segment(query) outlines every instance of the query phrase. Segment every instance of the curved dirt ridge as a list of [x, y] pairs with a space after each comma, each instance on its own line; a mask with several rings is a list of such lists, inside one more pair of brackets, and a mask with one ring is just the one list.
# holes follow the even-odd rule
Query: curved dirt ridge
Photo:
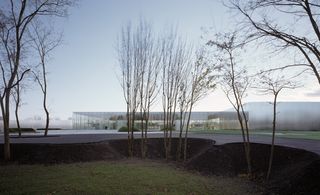
[[[127, 140], [123, 139], [119, 140], [111, 140], [95, 143], [73, 144], [12, 144], [12, 158], [14, 163], [25, 164], [48, 164], [82, 162], [104, 160], [117, 160], [127, 158]], [[308, 151], [281, 146], [275, 146], [273, 166], [270, 182], [267, 185], [267, 193], [271, 192], [279, 194], [320, 194], [320, 155]], [[183, 165], [186, 169], [199, 171], [203, 174], [208, 175], [238, 176], [246, 173], [246, 162], [244, 156], [243, 143], [230, 143], [222, 145], [215, 145], [215, 141], [207, 139], [195, 138], [188, 138], [188, 161]], [[265, 176], [270, 150], [270, 145], [266, 144], [251, 143], [251, 154], [253, 170], [257, 182], [262, 183]], [[165, 159], [164, 150], [163, 139], [159, 138], [150, 138], [148, 142], [147, 158], [152, 159]], [[178, 141], [175, 137], [172, 141], [171, 160], [175, 162]], [[134, 157], [140, 157], [140, 140], [136, 139], [134, 143]], [[0, 145], [0, 156], [3, 156], [3, 145]]]
[[[264, 144], [251, 143], [251, 154], [253, 173], [259, 183], [264, 183], [268, 193], [285, 194], [320, 194], [320, 187], [319, 183], [320, 179], [320, 155], [304, 150], [280, 146], [275, 146], [274, 157], [270, 181], [267, 183], [263, 180], [266, 176], [270, 150], [270, 145]], [[244, 156], [243, 143], [230, 143], [218, 146], [213, 146], [195, 159], [190, 160], [186, 165], [187, 169], [199, 171], [204, 174], [238, 176], [247, 173], [246, 160]]]

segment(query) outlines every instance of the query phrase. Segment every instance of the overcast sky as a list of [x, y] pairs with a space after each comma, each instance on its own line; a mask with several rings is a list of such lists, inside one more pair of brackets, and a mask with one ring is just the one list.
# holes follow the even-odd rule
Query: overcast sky
[[[164, 28], [169, 25], [177, 25], [181, 34], [197, 44], [203, 34], [203, 29], [213, 28], [216, 32], [231, 29], [233, 24], [231, 15], [223, 5], [217, 0], [101, 0], [80, 0], [78, 6], [70, 9], [68, 18], [60, 20], [57, 24], [64, 32], [64, 43], [53, 52], [49, 67], [49, 106], [53, 117], [64, 119], [71, 117], [73, 111], [125, 111], [125, 104], [117, 77], [118, 67], [115, 48], [116, 43], [121, 27], [129, 21], [136, 21], [143, 18], [154, 24], [156, 30]], [[44, 115], [41, 105], [41, 92], [34, 87], [25, 93], [24, 104], [21, 108], [22, 118]], [[300, 89], [290, 92], [283, 93], [279, 98], [284, 101], [318, 101], [320, 93], [318, 85], [314, 82]], [[215, 111], [229, 109], [230, 105], [222, 93], [218, 90], [198, 104], [195, 109], [199, 111]], [[254, 95], [250, 95], [247, 101], [270, 101], [270, 97]], [[155, 107], [159, 111], [162, 107]]]

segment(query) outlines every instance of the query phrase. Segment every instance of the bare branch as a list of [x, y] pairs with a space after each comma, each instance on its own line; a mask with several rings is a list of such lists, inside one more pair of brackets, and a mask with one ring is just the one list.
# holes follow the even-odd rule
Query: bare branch
[[[266, 37], [267, 42], [278, 43], [280, 44], [282, 49], [289, 51], [293, 49], [300, 52], [301, 63], [290, 65], [281, 66], [269, 71], [285, 69], [293, 67], [304, 66], [313, 72], [317, 79], [320, 85], [320, 75], [319, 71], [320, 65], [320, 50], [319, 52], [320, 39], [319, 20], [316, 19], [320, 13], [319, 8], [319, 4], [317, 1], [301, 0], [263, 0], [255, 1], [251, 0], [247, 1], [234, 0], [230, 0], [232, 8], [242, 15], [244, 16], [244, 23], [248, 31], [251, 30], [252, 32], [249, 36], [250, 38], [255, 37], [259, 39]], [[271, 19], [271, 15], [263, 14], [268, 11], [273, 11], [275, 15], [280, 12], [287, 15], [290, 17], [297, 17], [304, 26], [292, 25], [286, 26], [281, 22], [282, 17]], [[310, 28], [307, 34], [301, 34], [301, 29], [308, 27]], [[305, 60], [305, 63], [301, 62]], [[302, 72], [304, 72], [303, 68]]]
[[12, 88], [13, 88], [20, 83], [23, 79], [26, 73], [27, 73], [32, 69], [28, 69], [24, 71], [23, 71], [20, 78], [14, 83], [9, 87]]

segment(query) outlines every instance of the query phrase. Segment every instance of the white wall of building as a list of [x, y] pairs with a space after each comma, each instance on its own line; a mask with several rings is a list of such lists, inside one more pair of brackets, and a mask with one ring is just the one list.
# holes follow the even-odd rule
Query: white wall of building
[[[282, 130], [320, 130], [320, 102], [279, 102], [277, 105], [277, 129]], [[272, 129], [273, 108], [273, 104], [266, 102], [252, 102], [245, 105], [245, 110], [249, 112], [249, 123], [251, 129]]]

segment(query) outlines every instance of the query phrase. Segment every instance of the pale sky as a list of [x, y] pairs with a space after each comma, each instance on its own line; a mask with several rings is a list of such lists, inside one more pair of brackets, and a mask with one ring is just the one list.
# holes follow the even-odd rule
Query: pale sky
[[[212, 28], [216, 31], [226, 31], [232, 28], [231, 16], [219, 0], [103, 0], [80, 0], [78, 6], [69, 10], [70, 16], [61, 20], [56, 23], [64, 32], [64, 43], [56, 49], [49, 64], [49, 83], [48, 102], [52, 116], [66, 119], [72, 116], [73, 111], [125, 111], [125, 103], [122, 94], [121, 88], [116, 75], [118, 70], [115, 47], [121, 27], [129, 21], [137, 21], [141, 17], [152, 23], [156, 30], [163, 29], [169, 25], [177, 25], [181, 34], [196, 43], [200, 41], [200, 36], [204, 34], [202, 28], [208, 29]], [[42, 108], [40, 91], [35, 86], [24, 94], [24, 104], [21, 108], [21, 118], [27, 118], [35, 116], [44, 116]], [[301, 88], [279, 96], [281, 101], [318, 101], [320, 97], [319, 85], [311, 77], [312, 84], [308, 84]], [[227, 109], [231, 107], [221, 91], [217, 90], [198, 104], [195, 110], [200, 111], [215, 111]], [[250, 94], [247, 101], [271, 101], [270, 97]], [[161, 107], [153, 108], [159, 111]]]

